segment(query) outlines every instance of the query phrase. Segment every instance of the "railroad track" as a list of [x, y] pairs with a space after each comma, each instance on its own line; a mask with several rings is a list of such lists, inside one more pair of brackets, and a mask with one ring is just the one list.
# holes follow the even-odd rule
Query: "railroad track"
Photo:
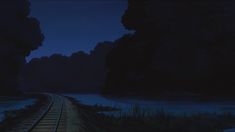
[[49, 100], [50, 100], [48, 104], [40, 109], [38, 112], [33, 114], [30, 118], [26, 119], [19, 124], [19, 126], [17, 126], [10, 131], [13, 132], [66, 132], [66, 111], [64, 103], [66, 99], [65, 97], [54, 94], [48, 94]]

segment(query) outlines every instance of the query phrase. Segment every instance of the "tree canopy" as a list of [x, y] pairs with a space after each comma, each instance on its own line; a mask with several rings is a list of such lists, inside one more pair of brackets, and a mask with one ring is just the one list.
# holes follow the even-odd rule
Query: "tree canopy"
[[36, 18], [29, 16], [30, 10], [30, 4], [28, 0], [4, 0], [0, 2], [0, 20], [1, 18], [0, 25], [0, 74], [1, 72], [0, 79], [0, 95], [15, 94], [19, 92], [18, 87], [19, 89], [19, 80], [18, 76], [22, 66], [25, 62], [25, 57], [29, 55], [31, 51], [37, 49], [42, 43], [44, 37], [40, 29], [39, 22]]

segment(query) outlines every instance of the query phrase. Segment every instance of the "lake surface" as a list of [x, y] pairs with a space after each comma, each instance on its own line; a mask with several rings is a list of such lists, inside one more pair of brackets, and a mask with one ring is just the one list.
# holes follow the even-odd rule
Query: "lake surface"
[[232, 129], [226, 129], [222, 132], [235, 132], [235, 128], [230, 128]]
[[128, 99], [108, 99], [100, 95], [96, 94], [64, 94], [67, 96], [72, 97], [84, 104], [91, 105], [95, 105], [110, 106], [119, 108], [123, 111], [121, 112], [111, 112], [111, 114], [117, 115], [119, 114], [128, 113], [133, 110], [131, 109], [135, 106], [138, 106], [141, 110], [148, 111], [148, 114], [159, 112], [163, 111], [171, 114], [182, 115], [189, 115], [201, 113], [207, 113], [212, 114], [216, 113], [217, 114], [221, 114], [228, 113], [235, 114], [235, 102], [202, 102], [182, 101], [156, 101]]
[[24, 108], [27, 106], [32, 105], [36, 102], [36, 99], [22, 99], [12, 98], [4, 97], [0, 97], [0, 123], [4, 118], [4, 112], [7, 111], [12, 110], [16, 110]]

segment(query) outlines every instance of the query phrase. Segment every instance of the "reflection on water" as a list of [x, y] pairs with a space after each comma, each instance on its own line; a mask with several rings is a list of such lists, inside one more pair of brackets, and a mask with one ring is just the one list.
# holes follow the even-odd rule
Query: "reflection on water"
[[36, 101], [36, 99], [26, 99], [22, 100], [21, 98], [21, 100], [17, 100], [13, 99], [14, 100], [3, 99], [3, 97], [0, 98], [5, 101], [1, 101], [0, 104], [0, 123], [4, 118], [4, 111], [14, 110], [19, 109], [25, 108], [26, 106], [34, 104]]
[[[72, 97], [84, 104], [91, 105], [95, 105], [110, 106], [120, 108], [122, 109], [122, 113], [127, 113], [131, 111], [131, 108], [136, 105], [143, 110], [147, 110], [149, 113], [153, 113], [157, 111], [161, 111], [168, 112], [168, 113], [182, 115], [180, 114], [187, 115], [188, 115], [200, 113], [212, 113], [221, 114], [229, 112], [230, 113], [235, 114], [235, 102], [202, 102], [182, 101], [152, 101], [144, 100], [124, 99], [108, 99], [97, 94], [66, 94], [64, 95]], [[114, 112], [116, 113], [111, 113], [113, 114], [117, 114], [121, 112]]]

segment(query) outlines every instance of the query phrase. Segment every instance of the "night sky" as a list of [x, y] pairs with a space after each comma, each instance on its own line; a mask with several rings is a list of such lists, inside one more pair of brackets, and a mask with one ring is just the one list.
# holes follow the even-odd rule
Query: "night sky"
[[49, 56], [55, 53], [60, 53], [64, 55], [70, 55], [74, 52], [81, 50], [88, 52], [93, 49], [98, 42], [108, 41], [112, 41], [122, 36], [124, 34], [129, 32], [125, 30], [121, 22], [121, 18], [123, 14], [127, 7], [127, 0], [31, 0], [31, 15], [35, 17], [40, 21], [42, 30], [45, 36], [45, 39], [42, 47], [37, 50], [32, 52], [30, 56], [27, 59], [29, 60], [34, 57]]

